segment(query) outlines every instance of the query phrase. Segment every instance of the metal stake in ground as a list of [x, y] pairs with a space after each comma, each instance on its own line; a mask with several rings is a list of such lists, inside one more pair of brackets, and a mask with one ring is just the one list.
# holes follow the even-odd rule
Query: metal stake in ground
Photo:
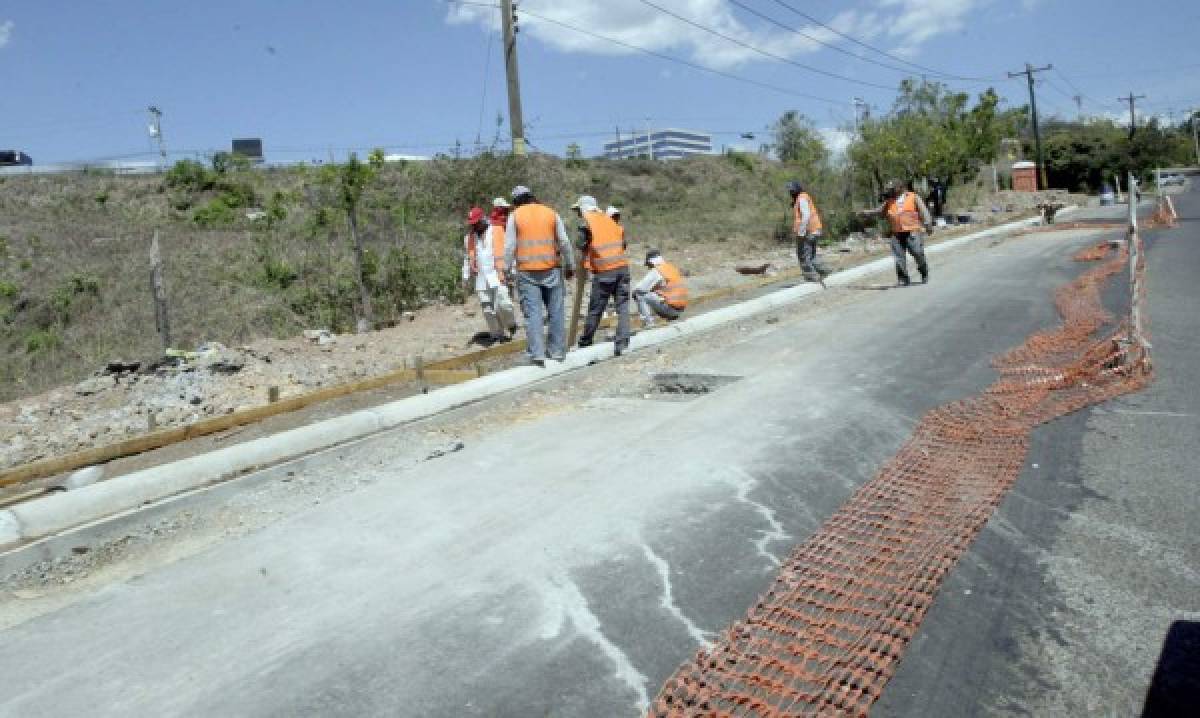
[[582, 300], [588, 274], [588, 270], [581, 263], [576, 275], [575, 295], [573, 296], [571, 319], [568, 340], [568, 349], [575, 346], [578, 336], [580, 315], [582, 304]]
[[169, 348], [171, 343], [167, 298], [163, 276], [163, 271], [158, 232], [156, 231], [153, 236], [150, 254], [151, 276], [151, 283], [155, 310], [156, 330], [160, 337], [162, 346], [164, 351]]

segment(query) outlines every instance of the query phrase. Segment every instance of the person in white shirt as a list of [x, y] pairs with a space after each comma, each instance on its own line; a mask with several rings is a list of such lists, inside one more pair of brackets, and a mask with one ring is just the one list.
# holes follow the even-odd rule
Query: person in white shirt
[[470, 209], [467, 220], [468, 231], [464, 238], [464, 256], [462, 275], [465, 291], [475, 291], [491, 337], [495, 341], [509, 341], [516, 330], [514, 311], [504, 277], [504, 259], [502, 253], [498, 258], [494, 252], [494, 227], [488, 221], [480, 207]]
[[654, 326], [656, 317], [671, 320], [679, 319], [688, 305], [688, 292], [683, 273], [674, 265], [664, 260], [659, 251], [651, 248], [646, 256], [645, 265], [649, 271], [634, 289], [633, 293], [644, 327], [649, 328]]

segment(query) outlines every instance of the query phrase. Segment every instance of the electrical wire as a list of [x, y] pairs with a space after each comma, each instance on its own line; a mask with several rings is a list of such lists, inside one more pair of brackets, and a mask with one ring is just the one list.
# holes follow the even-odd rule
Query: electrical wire
[[478, 145], [481, 141], [482, 129], [486, 104], [488, 84], [491, 58], [495, 35], [495, 28], [488, 35], [488, 41], [487, 50], [485, 54], [485, 61], [481, 94], [479, 116], [477, 128], [476, 139]]
[[884, 62], [852, 52], [834, 44], [824, 41], [801, 30], [790, 26], [751, 7], [738, 0], [727, 0], [733, 5], [740, 8], [744, 11], [780, 28], [801, 36], [817, 44], [855, 59], [909, 75], [914, 72], [910, 69]]
[[773, 0], [777, 4], [815, 24], [854, 44], [877, 53], [894, 61], [902, 63], [929, 74], [960, 81], [971, 82], [993, 82], [1003, 77], [994, 78], [962, 76], [944, 72], [910, 61], [881, 49], [838, 30], [782, 0]]
[[[848, 105], [846, 101], [833, 99], [795, 91], [790, 89], [712, 68], [677, 57], [638, 46], [524, 9], [521, 13], [545, 22], [635, 51], [667, 61], [686, 66], [699, 71], [792, 96], [817, 101], [837, 106]], [[500, 9], [497, 4], [468, 0], [445, 0], [447, 3]]]
[[850, 83], [888, 91], [894, 91], [895, 87], [857, 79], [811, 66], [760, 48], [750, 43], [743, 41], [680, 15], [649, 0], [638, 0], [643, 4], [680, 21], [690, 26], [737, 45], [768, 58], [817, 74]]

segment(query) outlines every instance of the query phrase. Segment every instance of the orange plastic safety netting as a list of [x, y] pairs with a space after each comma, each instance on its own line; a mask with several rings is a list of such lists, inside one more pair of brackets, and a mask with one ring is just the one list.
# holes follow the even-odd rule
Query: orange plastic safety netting
[[904, 447], [806, 542], [793, 550], [769, 589], [742, 619], [668, 679], [648, 713], [655, 718], [683, 716], [752, 717], [827, 715], [864, 716], [879, 696], [946, 577], [1021, 473], [1034, 426], [1146, 385], [1151, 376], [1144, 343], [1128, 341], [1127, 322], [1116, 322], [1102, 306], [1101, 287], [1127, 265], [1128, 252], [1103, 245], [1077, 254], [1076, 260], [1102, 262], [1056, 292], [1055, 300], [1063, 321], [1057, 329], [1039, 332], [995, 362], [1000, 378], [979, 396], [940, 407], [925, 415]]

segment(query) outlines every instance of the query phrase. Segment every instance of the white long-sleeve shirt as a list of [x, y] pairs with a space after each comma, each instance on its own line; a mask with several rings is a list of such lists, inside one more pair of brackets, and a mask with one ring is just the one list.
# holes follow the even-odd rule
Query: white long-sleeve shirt
[[800, 213], [800, 220], [797, 228], [808, 228], [810, 219], [812, 215], [812, 205], [807, 195], [802, 195], [797, 197], [796, 203]]
[[[482, 235], [471, 232], [464, 237], [464, 257], [462, 269], [462, 279], [468, 282], [474, 275], [475, 291], [483, 291], [501, 286], [500, 278], [495, 266], [494, 248], [494, 227], [490, 226]], [[470, 248], [472, 241], [475, 246], [476, 264], [479, 271], [473, 274], [471, 266]]]
[[651, 268], [634, 289], [635, 292], [644, 294], [652, 292], [666, 281], [657, 268]]

